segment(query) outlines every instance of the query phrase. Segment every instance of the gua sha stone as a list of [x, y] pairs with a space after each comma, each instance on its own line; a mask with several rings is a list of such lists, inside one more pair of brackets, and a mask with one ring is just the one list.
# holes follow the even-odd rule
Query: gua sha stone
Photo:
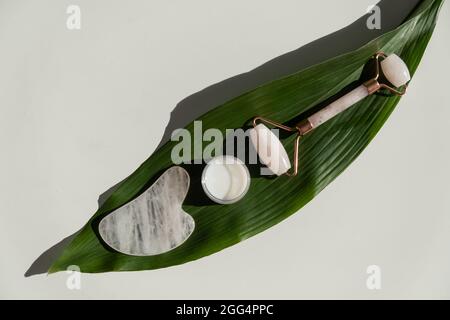
[[102, 219], [99, 224], [99, 233], [106, 244], [115, 250], [128, 255], [141, 256], [157, 255], [171, 250], [182, 244], [192, 233], [195, 227], [195, 220], [182, 209], [182, 204], [187, 194], [190, 182], [189, 176], [185, 169], [178, 166], [173, 166], [164, 172], [153, 185], [135, 199], [114, 211]]

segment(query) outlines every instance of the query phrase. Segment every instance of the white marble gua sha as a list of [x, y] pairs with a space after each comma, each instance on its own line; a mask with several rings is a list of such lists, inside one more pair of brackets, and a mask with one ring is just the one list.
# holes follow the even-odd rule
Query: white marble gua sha
[[[387, 89], [392, 93], [398, 95], [404, 95], [406, 86], [410, 79], [410, 74], [408, 68], [402, 59], [395, 54], [387, 56], [383, 53], [379, 51], [374, 57], [376, 64], [375, 76], [350, 92], [341, 97], [299, 123], [294, 127], [289, 127], [268, 119], [256, 116], [253, 120], [254, 129], [253, 127], [250, 132], [250, 139], [256, 150], [262, 163], [265, 164], [272, 173], [278, 176], [285, 174], [291, 176], [297, 175], [298, 171], [298, 153], [299, 139], [306, 134], [363, 99], [381, 89]], [[291, 163], [284, 147], [276, 135], [267, 127], [263, 123], [271, 125], [290, 132], [297, 132], [297, 136], [294, 147], [294, 167], [293, 172], [288, 172], [291, 167]], [[389, 84], [379, 82], [381, 71], [385, 78]], [[405, 86], [404, 90], [400, 91], [390, 86], [391, 84], [397, 88]]]
[[148, 256], [157, 255], [174, 249], [187, 240], [195, 228], [195, 221], [189, 214], [182, 210], [182, 204], [188, 192], [190, 181], [189, 175], [186, 170], [178, 166], [173, 166], [168, 169], [143, 193], [133, 200], [109, 214], [100, 221], [98, 228], [101, 237], [106, 244], [115, 250], [128, 255], [141, 256]]

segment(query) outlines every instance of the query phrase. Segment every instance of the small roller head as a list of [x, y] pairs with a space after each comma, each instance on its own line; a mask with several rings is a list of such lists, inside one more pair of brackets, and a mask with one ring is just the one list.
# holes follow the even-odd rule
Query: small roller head
[[407, 66], [401, 58], [395, 54], [392, 54], [387, 57], [381, 61], [381, 68], [384, 75], [388, 81], [396, 87], [400, 87], [404, 85], [411, 79], [409, 71]]

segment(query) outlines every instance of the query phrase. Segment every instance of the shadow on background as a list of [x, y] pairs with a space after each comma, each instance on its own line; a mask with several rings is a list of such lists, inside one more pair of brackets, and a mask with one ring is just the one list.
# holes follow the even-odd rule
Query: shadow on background
[[[169, 141], [171, 134], [175, 129], [184, 127], [188, 124], [202, 115], [227, 101], [270, 81], [286, 76], [323, 61], [356, 49], [362, 46], [371, 40], [395, 28], [403, 22], [420, 0], [381, 0], [378, 4], [381, 11], [381, 29], [375, 29], [371, 30], [367, 28], [367, 20], [371, 14], [367, 14], [346, 27], [285, 54], [273, 59], [250, 71], [233, 77], [212, 85], [198, 92], [191, 95], [179, 102], [171, 113], [169, 122], [165, 130], [157, 149]], [[69, 244], [78, 232], [64, 239], [41, 254], [32, 264], [23, 276], [27, 277], [38, 274], [46, 273], [53, 262], [62, 252], [65, 246]], [[99, 196], [98, 202], [99, 208], [124, 180], [122, 180]]]

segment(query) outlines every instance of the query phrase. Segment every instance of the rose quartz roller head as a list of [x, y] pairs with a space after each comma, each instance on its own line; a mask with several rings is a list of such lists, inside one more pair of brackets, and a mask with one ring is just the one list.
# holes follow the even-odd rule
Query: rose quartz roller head
[[[273, 174], [280, 175], [285, 174], [291, 176], [295, 176], [298, 171], [298, 151], [299, 139], [303, 136], [366, 97], [382, 89], [386, 89], [396, 95], [402, 95], [405, 93], [407, 84], [410, 79], [410, 74], [408, 68], [402, 59], [394, 53], [388, 56], [380, 52], [375, 55], [374, 58], [376, 63], [375, 76], [307, 118], [293, 127], [289, 127], [273, 121], [260, 117], [253, 118], [253, 127], [250, 132], [250, 139], [258, 154], [261, 162], [267, 166]], [[292, 172], [288, 172], [291, 167], [291, 163], [284, 147], [276, 135], [266, 126], [262, 123], [268, 124], [289, 132], [296, 132], [297, 136], [294, 147], [294, 167]], [[381, 73], [388, 83], [379, 83]], [[401, 87], [403, 87], [402, 91], [397, 90]]]

